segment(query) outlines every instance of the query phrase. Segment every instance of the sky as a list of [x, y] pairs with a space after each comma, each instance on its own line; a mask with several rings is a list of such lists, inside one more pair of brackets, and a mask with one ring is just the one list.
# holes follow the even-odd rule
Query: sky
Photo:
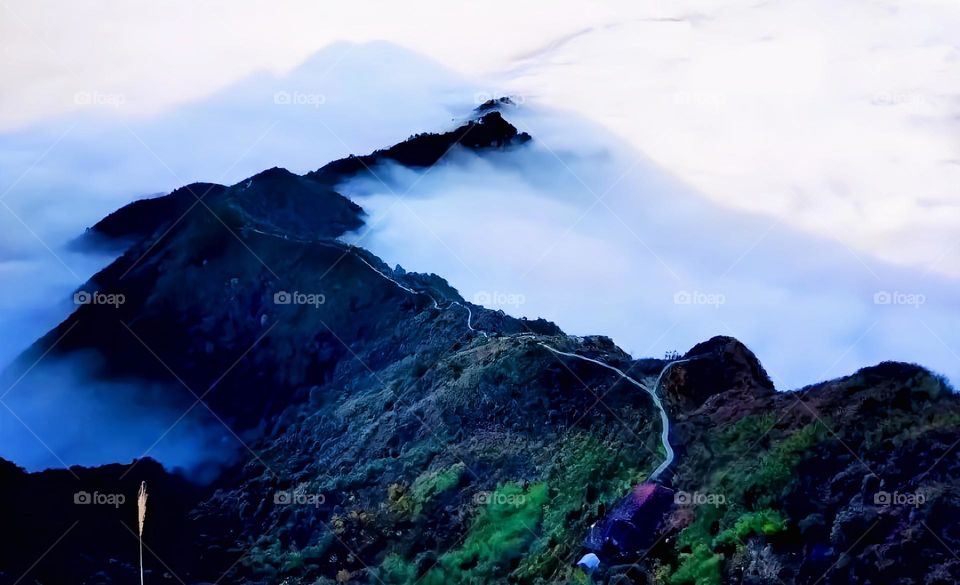
[[647, 156], [719, 204], [776, 216], [790, 224], [842, 242], [857, 252], [956, 276], [960, 273], [959, 210], [954, 188], [960, 181], [960, 147], [957, 129], [960, 7], [949, 1], [884, 2], [863, 0], [615, 2], [417, 2], [416, 19], [406, 4], [367, 1], [344, 3], [288, 2], [281, 8], [270, 2], [157, 2], [97, 1], [66, 4], [48, 1], [6, 0], [2, 3], [0, 66], [0, 128], [16, 128], [68, 110], [116, 108], [130, 115], [155, 113], [201, 97], [259, 70], [289, 71], [331, 42], [385, 40], [411, 49], [472, 80], [485, 80], [491, 93], [506, 89], [540, 103], [575, 111], [609, 127]]
[[[67, 244], [85, 228], [125, 202], [199, 180], [233, 183], [274, 165], [305, 173], [335, 158], [387, 146], [418, 132], [445, 130], [463, 121], [484, 99], [507, 94], [519, 105], [505, 115], [536, 138], [524, 151], [478, 159], [460, 153], [427, 174], [385, 168], [376, 178], [342, 186], [370, 213], [368, 227], [351, 238], [394, 264], [444, 275], [467, 299], [517, 315], [550, 317], [572, 334], [607, 334], [637, 357], [685, 349], [715, 334], [735, 335], [754, 349], [781, 389], [803, 386], [890, 358], [919, 362], [960, 381], [960, 314], [955, 293], [960, 272], [960, 98], [960, 5], [953, 2], [792, 1], [516, 2], [377, 2], [83, 2], [0, 0], [0, 282], [0, 361], [6, 362], [70, 312], [70, 292], [110, 259], [75, 252]], [[38, 413], [28, 380], [5, 401]], [[167, 452], [178, 453], [184, 437], [174, 435]], [[58, 376], [67, 387], [77, 383], [77, 372]]]

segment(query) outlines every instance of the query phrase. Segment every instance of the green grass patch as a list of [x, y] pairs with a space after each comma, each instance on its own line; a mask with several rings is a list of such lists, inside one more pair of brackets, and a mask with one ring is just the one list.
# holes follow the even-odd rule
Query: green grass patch
[[789, 490], [794, 480], [794, 471], [816, 445], [827, 438], [828, 430], [819, 422], [813, 422], [784, 437], [771, 436], [761, 439], [776, 422], [770, 414], [745, 418], [719, 434], [717, 449], [727, 454], [766, 442], [770, 444], [766, 450], [761, 449], [754, 455], [741, 457], [714, 476], [711, 485], [701, 487], [701, 491], [724, 495], [725, 503], [717, 506], [701, 505], [696, 508], [694, 520], [678, 535], [677, 542], [680, 564], [668, 581], [673, 585], [712, 585], [719, 582], [722, 565], [728, 553], [743, 546], [744, 540], [754, 536], [768, 537], [787, 529], [788, 519], [773, 508]]
[[758, 511], [745, 513], [737, 519], [733, 526], [719, 533], [714, 540], [714, 548], [725, 545], [734, 547], [741, 545], [745, 539], [751, 536], [771, 536], [785, 530], [787, 526], [786, 518], [779, 512], [770, 508]]
[[[539, 578], [553, 577], [561, 570], [571, 572], [568, 560], [584, 537], [590, 524], [598, 519], [601, 505], [608, 509], [644, 477], [647, 469], [639, 469], [635, 450], [601, 442], [589, 434], [578, 434], [564, 441], [562, 449], [555, 459], [548, 480], [550, 499], [544, 509], [541, 534], [532, 545], [528, 556], [524, 558], [514, 575], [521, 582], [532, 582]], [[566, 574], [567, 580], [575, 578], [572, 574]]]
[[425, 585], [443, 585], [456, 582], [473, 582], [484, 583], [502, 580], [512, 567], [524, 554], [535, 537], [542, 515], [542, 508], [547, 500], [547, 484], [532, 484], [526, 491], [516, 484], [503, 485], [489, 495], [488, 501], [471, 527], [461, 547], [440, 557], [438, 565], [425, 574], [421, 582]]
[[441, 556], [435, 565], [418, 580], [412, 564], [395, 554], [388, 555], [380, 566], [380, 576], [385, 583], [392, 584], [445, 585], [449, 583], [475, 583], [502, 582], [527, 551], [530, 543], [535, 539], [542, 515], [542, 508], [547, 500], [547, 485], [542, 483], [530, 485], [526, 490], [514, 483], [503, 485], [485, 496], [485, 500], [460, 547]]
[[681, 554], [681, 563], [678, 569], [669, 578], [670, 585], [721, 585], [721, 569], [723, 561], [723, 556], [715, 553], [705, 544], [697, 544], [690, 553]]
[[414, 482], [411, 488], [412, 495], [416, 503], [421, 506], [427, 503], [435, 497], [456, 486], [459, 482], [466, 468], [465, 463], [459, 462], [449, 467], [441, 470], [421, 474]]
[[458, 485], [466, 468], [464, 463], [460, 462], [440, 470], [424, 472], [414, 480], [412, 486], [408, 487], [403, 484], [391, 484], [388, 488], [388, 502], [391, 510], [403, 517], [411, 518], [420, 515], [424, 508], [431, 500]]

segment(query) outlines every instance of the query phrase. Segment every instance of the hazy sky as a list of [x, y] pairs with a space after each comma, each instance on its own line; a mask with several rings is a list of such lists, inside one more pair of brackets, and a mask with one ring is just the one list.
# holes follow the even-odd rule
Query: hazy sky
[[960, 4], [948, 0], [897, 2], [857, 0], [582, 2], [323, 2], [184, 2], [3, 0], [0, 12], [0, 128], [16, 128], [67, 110], [100, 108], [132, 115], [158, 111], [200, 97], [258, 70], [287, 71], [333, 40], [387, 40], [416, 51], [473, 80], [485, 80], [491, 93], [507, 89], [544, 104], [570, 109], [607, 126], [647, 156], [721, 205], [759, 212], [845, 244], [854, 253], [871, 255], [932, 271], [960, 275], [960, 131], [960, 53]]

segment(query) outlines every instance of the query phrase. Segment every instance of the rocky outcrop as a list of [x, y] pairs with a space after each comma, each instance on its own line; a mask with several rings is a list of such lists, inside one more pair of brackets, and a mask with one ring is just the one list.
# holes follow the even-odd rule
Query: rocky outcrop
[[452, 131], [439, 134], [418, 134], [399, 144], [364, 156], [352, 156], [332, 162], [305, 176], [312, 179], [332, 186], [346, 178], [369, 172], [378, 165], [389, 162], [414, 168], [431, 166], [437, 163], [454, 147], [461, 147], [475, 151], [520, 145], [530, 140], [529, 134], [520, 132], [503, 118], [499, 111], [488, 111], [476, 120], [471, 120]]
[[694, 411], [714, 396], [732, 392], [754, 397], [765, 396], [774, 393], [774, 386], [756, 356], [743, 344], [734, 338], [718, 336], [694, 346], [666, 372], [662, 385], [665, 403], [674, 414], [689, 413]]

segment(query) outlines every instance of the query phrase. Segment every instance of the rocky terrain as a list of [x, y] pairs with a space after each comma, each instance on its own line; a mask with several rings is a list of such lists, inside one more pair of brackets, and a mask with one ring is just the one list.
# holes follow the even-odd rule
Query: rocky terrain
[[[135, 493], [141, 481], [149, 483], [151, 508], [144, 531], [146, 583], [627, 583], [946, 584], [960, 581], [959, 400], [944, 380], [919, 366], [889, 362], [797, 391], [777, 391], [753, 352], [733, 338], [717, 337], [698, 344], [677, 360], [633, 359], [606, 337], [570, 337], [549, 321], [518, 319], [468, 303], [439, 276], [406, 272], [336, 238], [363, 225], [363, 210], [336, 192], [338, 182], [388, 163], [423, 168], [442, 163], [447, 150], [520, 149], [532, 137], [516, 132], [492, 102], [481, 107], [477, 118], [446, 134], [423, 134], [370, 155], [338, 160], [304, 176], [273, 168], [231, 186], [196, 184], [124, 207], [95, 225], [85, 237], [122, 243], [126, 251], [82, 288], [87, 295], [123, 295], [123, 304], [86, 303], [12, 365], [16, 373], [40, 358], [96, 355], [95, 378], [166, 384], [171, 404], [208, 409], [242, 443], [240, 462], [228, 465], [211, 485], [199, 486], [147, 459], [95, 468], [27, 473], [8, 461], [0, 465], [0, 508], [7, 537], [0, 551], [0, 583], [131, 583], [138, 578]], [[77, 493], [127, 495], [115, 505], [78, 506]], [[667, 457], [669, 448], [676, 458], [653, 482], [650, 476]], [[665, 446], [660, 402], [669, 421]], [[577, 564], [588, 553], [600, 562]]]

